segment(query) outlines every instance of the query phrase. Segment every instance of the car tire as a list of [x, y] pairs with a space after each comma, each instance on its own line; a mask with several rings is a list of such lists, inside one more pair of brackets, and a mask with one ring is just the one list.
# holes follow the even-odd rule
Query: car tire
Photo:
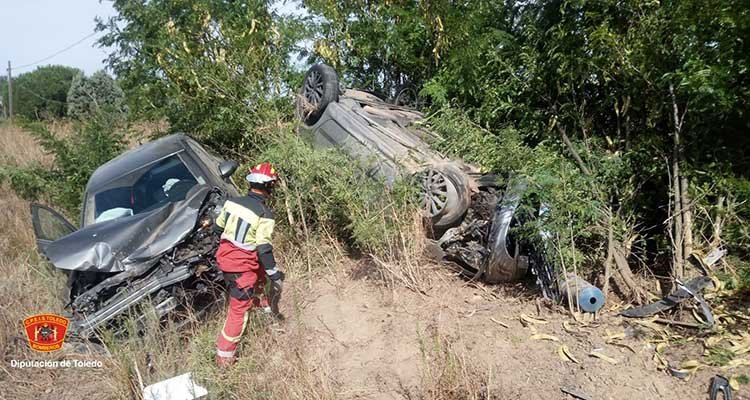
[[416, 86], [407, 84], [400, 86], [396, 89], [396, 95], [393, 101], [393, 105], [405, 107], [415, 110], [421, 109], [424, 104], [423, 103]]
[[321, 63], [312, 66], [305, 75], [302, 86], [296, 102], [297, 114], [304, 123], [308, 125], [312, 125], [316, 123], [330, 103], [338, 101], [339, 93], [339, 84], [338, 77], [335, 70], [328, 65]]
[[439, 235], [447, 229], [458, 224], [464, 216], [470, 205], [470, 194], [467, 180], [461, 172], [450, 167], [443, 167], [437, 168], [431, 167], [417, 173], [417, 178], [420, 185], [420, 203], [424, 212], [431, 222], [433, 233]]

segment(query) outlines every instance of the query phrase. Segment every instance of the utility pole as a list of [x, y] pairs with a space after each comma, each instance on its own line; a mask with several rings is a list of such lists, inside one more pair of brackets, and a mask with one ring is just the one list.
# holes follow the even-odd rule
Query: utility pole
[[7, 67], [8, 75], [8, 117], [11, 122], [12, 122], [13, 114], [13, 109], [12, 86], [12, 75], [11, 62], [9, 59], [8, 64], [8, 69]]

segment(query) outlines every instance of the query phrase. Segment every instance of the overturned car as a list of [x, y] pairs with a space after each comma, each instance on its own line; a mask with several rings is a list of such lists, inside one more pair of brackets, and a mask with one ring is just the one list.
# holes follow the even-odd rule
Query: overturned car
[[367, 92], [340, 88], [336, 71], [324, 64], [316, 64], [308, 70], [297, 99], [297, 113], [301, 121], [300, 133], [317, 148], [338, 148], [352, 158], [361, 162], [372, 176], [391, 182], [400, 177], [414, 177], [420, 185], [421, 201], [424, 211], [431, 223], [433, 243], [440, 257], [459, 266], [465, 274], [493, 283], [518, 281], [532, 269], [543, 289], [549, 288], [553, 276], [521, 250], [520, 244], [512, 240], [509, 234], [512, 225], [518, 223], [516, 215], [525, 187], [523, 180], [483, 173], [476, 167], [459, 160], [449, 159], [427, 145], [437, 135], [421, 127], [422, 114], [412, 109], [385, 101]]
[[70, 327], [72, 333], [84, 338], [115, 320], [146, 299], [154, 303], [158, 317], [182, 310], [204, 310], [217, 298], [215, 290], [221, 288], [221, 275], [215, 264], [214, 255], [219, 239], [212, 227], [216, 213], [227, 197], [237, 195], [237, 189], [227, 180], [238, 167], [238, 162], [220, 160], [184, 134], [175, 134], [143, 145], [121, 155], [98, 168], [91, 177], [86, 187], [80, 220], [81, 229], [77, 229], [58, 212], [39, 204], [31, 204], [32, 221], [39, 248], [55, 267], [66, 272], [68, 276]]

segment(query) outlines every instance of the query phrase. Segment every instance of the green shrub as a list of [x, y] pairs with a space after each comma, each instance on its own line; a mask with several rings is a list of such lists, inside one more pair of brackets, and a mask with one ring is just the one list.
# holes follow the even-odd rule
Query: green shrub
[[[509, 127], [493, 133], [472, 122], [466, 114], [458, 110], [446, 106], [429, 119], [429, 128], [440, 135], [439, 140], [432, 143], [433, 147], [453, 157], [461, 158], [480, 167], [483, 171], [497, 173], [507, 178], [511, 176], [525, 180], [528, 185], [517, 217], [524, 218], [526, 223], [514, 229], [514, 235], [521, 238], [530, 245], [546, 247], [555, 254], [546, 256], [550, 262], [557, 265], [561, 255], [567, 266], [572, 266], [574, 261], [580, 266], [582, 260], [589, 260], [586, 267], [590, 268], [597, 253], [593, 250], [601, 238], [601, 233], [594, 228], [602, 217], [599, 198], [593, 187], [592, 180], [581, 173], [577, 166], [561, 155], [560, 150], [543, 142], [533, 147], [524, 142], [524, 136], [518, 131]], [[542, 243], [539, 233], [542, 229], [549, 232], [555, 240]], [[535, 218], [543, 204], [549, 211], [545, 218]], [[575, 249], [570, 246], [575, 242]]]
[[285, 131], [279, 138], [257, 157], [253, 157], [253, 162], [269, 161], [278, 169], [284, 182], [277, 190], [276, 200], [277, 220], [287, 220], [281, 214], [289, 211], [299, 224], [303, 218], [308, 231], [313, 233], [330, 232], [345, 240], [357, 251], [380, 254], [391, 251], [398, 247], [399, 233], [409, 227], [415, 209], [412, 200], [417, 198], [414, 187], [407, 182], [401, 180], [387, 189], [384, 183], [367, 175], [366, 171], [344, 154], [334, 150], [323, 151], [314, 149], [289, 131]]
[[267, 138], [262, 129], [270, 123], [292, 117], [292, 88], [296, 88], [301, 77], [291, 68], [290, 55], [299, 46], [304, 28], [301, 21], [292, 17], [283, 17], [271, 10], [271, 3], [264, 1], [233, 1], [217, 0], [132, 2], [127, 0], [116, 0], [111, 3], [116, 13], [108, 21], [100, 21], [98, 29], [104, 32], [99, 44], [114, 49], [108, 60], [108, 67], [118, 76], [118, 81], [127, 93], [131, 110], [148, 119], [167, 119], [173, 129], [189, 132], [217, 147], [239, 151], [256, 150], [263, 147]]

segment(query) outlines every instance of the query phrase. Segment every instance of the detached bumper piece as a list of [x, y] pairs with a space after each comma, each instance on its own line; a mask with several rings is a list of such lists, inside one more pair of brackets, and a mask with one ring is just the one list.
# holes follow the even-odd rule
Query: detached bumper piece
[[705, 276], [701, 276], [693, 279], [685, 284], [678, 281], [678, 290], [658, 301], [644, 306], [629, 309], [621, 312], [621, 315], [626, 317], [641, 318], [648, 317], [670, 309], [687, 300], [691, 299], [695, 299], [699, 304], [707, 325], [712, 326], [716, 322], [710, 308], [700, 293], [704, 289], [712, 284], [711, 278]]

